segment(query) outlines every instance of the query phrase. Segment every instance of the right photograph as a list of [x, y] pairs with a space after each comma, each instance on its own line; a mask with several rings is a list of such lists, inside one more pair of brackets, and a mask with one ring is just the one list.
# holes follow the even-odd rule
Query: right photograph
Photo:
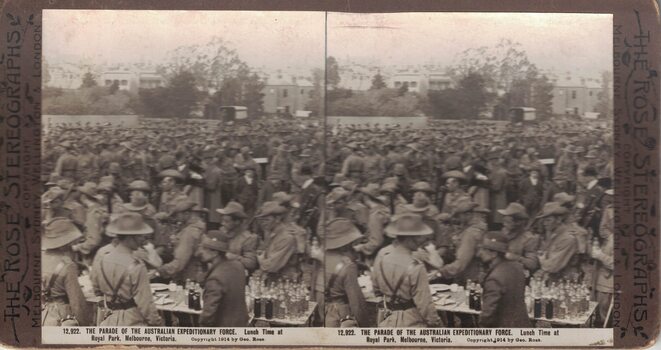
[[408, 13], [374, 14], [328, 13], [325, 106], [325, 177], [330, 184], [319, 222], [325, 257], [324, 323], [326, 327], [573, 328], [611, 328], [613, 303], [613, 21], [611, 14], [498, 13]]

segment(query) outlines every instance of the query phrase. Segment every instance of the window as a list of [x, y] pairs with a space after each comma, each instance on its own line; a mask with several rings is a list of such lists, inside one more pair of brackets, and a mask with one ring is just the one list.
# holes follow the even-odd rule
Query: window
[[593, 96], [593, 92], [591, 90], [589, 93], [589, 96]]
[[300, 92], [301, 95], [304, 95], [304, 89], [301, 89]]
[[417, 82], [413, 81], [411, 82], [410, 83], [410, 87], [414, 88], [417, 87]]
[[124, 86], [128, 84], [127, 80], [121, 80], [121, 85], [125, 85]]
[[396, 81], [394, 85], [396, 87], [400, 87], [402, 83], [400, 81]]
[[105, 85], [108, 86], [112, 84], [112, 81], [110, 80], [105, 80]]
[[283, 89], [283, 97], [288, 97], [288, 91], [287, 89]]
[[572, 90], [572, 99], [576, 99], [576, 91], [574, 90]]

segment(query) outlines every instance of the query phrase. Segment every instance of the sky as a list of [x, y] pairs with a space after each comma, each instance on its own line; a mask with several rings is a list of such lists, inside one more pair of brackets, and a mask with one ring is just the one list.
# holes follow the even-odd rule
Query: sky
[[520, 43], [531, 61], [541, 68], [559, 73], [567, 71], [584, 73], [589, 76], [597, 75], [604, 70], [612, 70], [612, 16], [608, 14], [560, 14], [488, 13], [409, 13], [387, 14], [349, 14], [337, 13], [328, 15], [328, 55], [336, 57], [340, 62], [346, 57], [367, 62], [372, 61], [388, 65], [404, 65], [410, 62], [427, 63], [437, 63], [445, 66], [453, 64], [460, 53], [469, 48], [496, 45], [502, 37]]
[[[587, 76], [598, 76], [602, 70], [612, 70], [612, 16], [608, 14], [534, 14], [512, 13], [422, 13], [362, 14], [328, 13], [328, 54], [342, 60], [348, 58], [355, 61], [385, 65], [411, 65], [431, 63], [450, 65], [454, 63], [458, 54], [471, 47], [492, 46], [504, 37], [520, 44], [532, 62], [541, 68], [561, 73], [566, 71], [577, 72]], [[76, 61], [83, 59], [92, 62], [108, 62], [163, 61], [169, 52], [179, 46], [207, 43], [213, 36], [219, 36], [228, 42], [249, 65], [274, 69], [290, 66], [306, 69], [324, 66], [324, 12], [180, 11], [61, 10], [45, 10], [44, 15], [44, 55], [48, 61]]]
[[324, 12], [267, 12], [227, 11], [132, 11], [110, 10], [45, 10], [43, 19], [44, 35], [44, 55], [48, 61], [76, 61], [80, 58], [94, 62], [104, 61], [121, 62], [152, 61], [156, 63], [165, 59], [170, 51], [180, 46], [208, 43], [214, 36], [221, 37], [237, 51], [241, 59], [251, 66], [278, 68], [284, 66], [294, 66], [312, 68], [324, 66]]

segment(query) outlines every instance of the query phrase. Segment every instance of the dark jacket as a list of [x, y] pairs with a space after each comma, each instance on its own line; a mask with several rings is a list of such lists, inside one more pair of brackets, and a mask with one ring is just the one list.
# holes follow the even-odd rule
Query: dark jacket
[[201, 326], [210, 327], [247, 327], [249, 319], [245, 299], [245, 271], [243, 265], [237, 260], [226, 260], [211, 267], [207, 275], [204, 283], [203, 304], [203, 309], [199, 320]]
[[479, 323], [481, 327], [487, 327], [520, 328], [531, 327], [524, 296], [525, 290], [525, 278], [523, 268], [520, 263], [504, 260], [491, 267], [483, 282], [482, 307]]

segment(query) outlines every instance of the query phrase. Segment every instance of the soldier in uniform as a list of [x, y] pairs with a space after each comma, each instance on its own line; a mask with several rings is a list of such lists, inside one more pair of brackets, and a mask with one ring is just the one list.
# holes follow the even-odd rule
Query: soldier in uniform
[[481, 243], [478, 255], [481, 261], [488, 265], [487, 272], [483, 282], [482, 306], [479, 321], [480, 327], [499, 328], [526, 328], [531, 326], [525, 302], [525, 275], [521, 265], [504, 257], [508, 250], [508, 238], [501, 233], [491, 232], [486, 235]]
[[259, 264], [259, 268], [266, 277], [266, 281], [275, 281], [282, 277], [287, 278], [293, 281], [298, 279], [300, 275], [300, 271], [297, 256], [299, 252], [296, 239], [295, 234], [285, 220], [288, 210], [284, 207], [275, 202], [270, 201], [263, 204], [255, 217], [264, 232], [264, 251], [257, 255]]
[[229, 202], [225, 208], [216, 210], [221, 216], [221, 229], [216, 232], [209, 231], [209, 236], [223, 236], [228, 242], [229, 247], [224, 257], [228, 260], [236, 260], [240, 262], [248, 273], [257, 269], [258, 265], [256, 249], [258, 244], [258, 239], [256, 235], [247, 230], [244, 224], [247, 217], [242, 205], [236, 202]]
[[359, 252], [368, 257], [372, 257], [384, 244], [385, 239], [384, 234], [384, 230], [389, 221], [390, 215], [390, 210], [385, 204], [386, 199], [379, 194], [380, 188], [378, 184], [372, 183], [360, 189], [364, 196], [364, 201], [369, 209], [369, 214], [366, 233], [366, 242], [354, 245], [354, 249]]
[[226, 255], [230, 253], [230, 243], [222, 237], [204, 235], [196, 253], [197, 258], [208, 266], [204, 280], [203, 307], [199, 321], [201, 326], [208, 327], [247, 327], [249, 319], [245, 298], [246, 275], [243, 264], [238, 259], [228, 259]]
[[596, 239], [591, 248], [589, 255], [598, 262], [597, 264], [596, 279], [594, 283], [598, 308], [599, 319], [604, 323], [604, 327], [607, 327], [608, 310], [611, 305], [614, 291], [613, 282], [614, 260], [614, 209], [612, 203], [613, 189], [605, 190], [605, 195], [604, 212], [601, 221], [601, 226], [599, 232], [601, 243]]
[[527, 230], [528, 216], [525, 207], [518, 203], [512, 202], [504, 209], [497, 210], [503, 217], [503, 227], [502, 232], [507, 239], [508, 250], [505, 258], [509, 260], [516, 261], [522, 264], [528, 274], [537, 270], [539, 266], [537, 252], [540, 240], [538, 236]]
[[366, 303], [358, 281], [359, 271], [358, 273], [357, 256], [351, 245], [362, 238], [360, 231], [347, 218], [337, 218], [327, 224], [324, 246], [326, 250], [324, 261], [325, 267], [325, 279], [327, 284], [325, 290], [325, 327], [358, 326], [366, 326]]
[[428, 240], [428, 236], [432, 234], [432, 229], [425, 225], [418, 214], [406, 213], [394, 216], [392, 223], [387, 226], [385, 231], [388, 236], [395, 238], [393, 244], [382, 249], [377, 255], [373, 269], [373, 284], [376, 295], [382, 294], [385, 301], [385, 318], [379, 323], [379, 327], [438, 327], [442, 325], [431, 298], [428, 279], [424, 264], [414, 259], [413, 253]]
[[118, 241], [116, 247], [93, 263], [92, 283], [96, 292], [103, 296], [105, 306], [108, 310], [99, 326], [163, 326], [163, 320], [159, 315], [153, 300], [147, 269], [141, 261], [133, 256], [134, 251], [143, 246], [147, 236], [154, 231], [143, 221], [141, 214], [134, 213], [121, 213], [105, 229], [112, 235], [116, 235]]
[[186, 197], [181, 188], [184, 178], [183, 174], [176, 170], [172, 169], [167, 169], [158, 174], [161, 181], [161, 195], [158, 204], [158, 212], [170, 213], [177, 203], [181, 201], [182, 196]]
[[73, 250], [79, 252], [85, 257], [91, 259], [98, 248], [108, 242], [104, 238], [103, 233], [104, 227], [109, 215], [107, 208], [97, 201], [96, 183], [88, 182], [82, 186], [78, 187], [78, 191], [82, 194], [80, 200], [86, 210], [85, 214], [84, 235], [85, 237], [83, 241], [72, 246]]
[[460, 171], [456, 170], [452, 170], [445, 173], [441, 176], [445, 181], [445, 186], [440, 187], [439, 196], [437, 202], [441, 202], [441, 208], [439, 208], [442, 213], [453, 213], [457, 200], [464, 198], [471, 198], [461, 187], [462, 182], [466, 180], [465, 175]]
[[594, 235], [597, 235], [601, 221], [601, 216], [602, 206], [601, 202], [605, 189], [599, 184], [597, 171], [594, 167], [590, 166], [584, 169], [582, 178], [584, 185], [585, 191], [579, 199], [576, 205], [579, 210], [577, 217], [579, 225], [587, 229], [591, 230]]
[[469, 199], [464, 199], [457, 202], [454, 209], [454, 214], [459, 221], [461, 227], [456, 235], [452, 237], [452, 241], [454, 253], [454, 260], [440, 268], [437, 274], [438, 277], [451, 280], [460, 285], [464, 285], [468, 279], [475, 281], [479, 279], [480, 269], [480, 263], [475, 257], [477, 251], [477, 247], [482, 240], [487, 228], [485, 216], [489, 211], [478, 207], [478, 204]]
[[206, 225], [197, 211], [193, 210], [196, 203], [190, 200], [185, 200], [178, 203], [169, 217], [180, 224], [181, 229], [175, 235], [171, 236], [172, 254], [172, 259], [161, 266], [157, 270], [157, 275], [171, 280], [178, 284], [183, 285], [186, 279], [189, 279], [196, 282], [201, 282], [202, 277], [202, 264], [194, 255], [204, 233], [206, 233]]
[[342, 164], [341, 172], [343, 175], [359, 184], [363, 181], [363, 178], [365, 170], [365, 163], [361, 154], [360, 147], [357, 143], [353, 142], [347, 145], [351, 150], [353, 152], [345, 158]]
[[78, 180], [78, 175], [79, 161], [74, 148], [70, 141], [64, 141], [59, 145], [64, 148], [64, 153], [57, 159], [54, 172], [58, 174], [75, 182]]
[[537, 217], [541, 222], [544, 232], [538, 253], [538, 257], [540, 264], [540, 269], [534, 274], [538, 276], [546, 277], [551, 281], [556, 281], [564, 279], [572, 280], [578, 278], [578, 268], [572, 261], [579, 249], [577, 239], [564, 222], [564, 216], [568, 211], [566, 208], [555, 202], [549, 202], [542, 207], [542, 212]]
[[63, 217], [55, 217], [45, 224], [45, 232], [41, 240], [42, 254], [42, 289], [43, 293], [42, 326], [87, 326], [91, 325], [87, 308], [87, 303], [81, 287], [78, 281], [78, 265], [72, 260], [73, 254], [70, 245], [83, 236], [71, 220]]

